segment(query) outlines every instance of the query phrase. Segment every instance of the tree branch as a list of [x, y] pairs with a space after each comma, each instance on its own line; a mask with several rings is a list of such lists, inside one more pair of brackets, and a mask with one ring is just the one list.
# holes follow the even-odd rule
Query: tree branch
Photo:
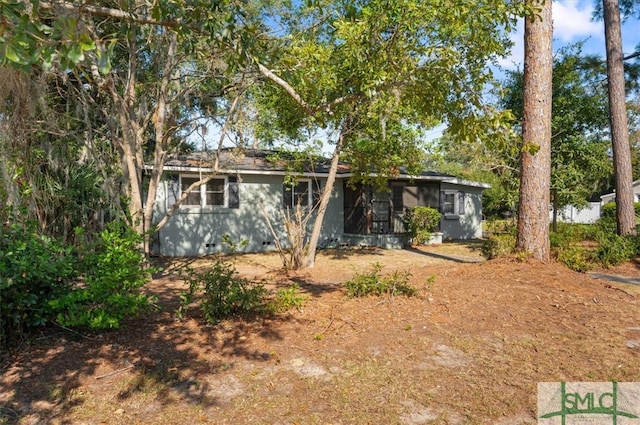
[[623, 56], [623, 60], [629, 60], [638, 57], [640, 57], [640, 51], [637, 51], [633, 53], [624, 57]]
[[274, 73], [270, 70], [260, 63], [257, 63], [258, 68], [262, 75], [273, 82], [277, 85], [281, 87], [288, 94], [311, 116], [315, 111], [296, 91], [292, 86]]
[[132, 21], [141, 24], [149, 24], [172, 28], [184, 27], [179, 21], [165, 20], [158, 20], [146, 15], [129, 12], [123, 10], [86, 4], [81, 4], [69, 2], [40, 2], [39, 5], [43, 10], [53, 10], [57, 7], [67, 11], [85, 13], [95, 16], [107, 17]]

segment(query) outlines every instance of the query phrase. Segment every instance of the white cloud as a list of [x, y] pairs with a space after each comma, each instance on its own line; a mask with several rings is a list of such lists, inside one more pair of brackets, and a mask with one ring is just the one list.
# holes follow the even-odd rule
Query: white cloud
[[[554, 51], [559, 46], [580, 41], [587, 39], [591, 39], [592, 43], [596, 38], [604, 47], [604, 30], [602, 22], [592, 21], [593, 6], [592, 1], [572, 1], [564, 0], [560, 2], [554, 0], [552, 13], [554, 30]], [[524, 55], [524, 24], [522, 18], [517, 23], [516, 31], [509, 36], [513, 44], [511, 55], [499, 61], [500, 66], [509, 69], [514, 69], [523, 63]]]
[[592, 21], [593, 7], [592, 2], [572, 2], [564, 1], [562, 2], [554, 1], [552, 13], [554, 28], [554, 39], [564, 43], [573, 42], [590, 37], [604, 38], [604, 31], [602, 22], [596, 22]]
[[509, 39], [512, 41], [513, 45], [509, 56], [501, 59], [497, 63], [502, 67], [508, 69], [514, 69], [518, 67], [518, 65], [523, 63], [524, 55], [524, 21], [520, 18], [517, 23], [515, 31], [510, 34]]

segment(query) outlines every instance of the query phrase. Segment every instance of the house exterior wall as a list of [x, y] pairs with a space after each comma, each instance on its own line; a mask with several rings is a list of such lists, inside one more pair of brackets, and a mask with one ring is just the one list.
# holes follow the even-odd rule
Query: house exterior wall
[[[634, 202], [640, 202], [640, 180], [637, 180], [632, 183], [632, 188], [634, 195]], [[601, 196], [601, 204], [603, 205], [607, 203], [615, 201], [615, 192], [613, 192]]]
[[[283, 206], [283, 176], [262, 175], [243, 175], [238, 177], [238, 191], [239, 203], [238, 208], [216, 207], [194, 208], [180, 208], [163, 228], [156, 233], [153, 245], [154, 250], [162, 256], [198, 256], [222, 252], [229, 252], [233, 249], [224, 239], [236, 244], [236, 252], [259, 252], [275, 250], [275, 242], [262, 209], [266, 212], [283, 246], [288, 246], [282, 218]], [[342, 232], [343, 223], [342, 208], [342, 186], [337, 184], [327, 209], [320, 239], [319, 246], [338, 243]], [[166, 178], [163, 182], [158, 192], [154, 217], [156, 221], [160, 220], [179, 196], [179, 184], [177, 178]], [[324, 178], [320, 183], [324, 185]], [[245, 246], [240, 243], [246, 241]]]
[[441, 187], [441, 192], [464, 193], [464, 211], [454, 214], [443, 214], [441, 221], [441, 231], [445, 240], [478, 239], [482, 237], [482, 189], [477, 187], [454, 184], [442, 182]]
[[[559, 222], [588, 224], [596, 222], [600, 218], [601, 210], [601, 206], [600, 202], [590, 202], [587, 206], [580, 208], [570, 205], [567, 206], [558, 212], [557, 218]], [[553, 221], [553, 209], [550, 212], [550, 221]]]

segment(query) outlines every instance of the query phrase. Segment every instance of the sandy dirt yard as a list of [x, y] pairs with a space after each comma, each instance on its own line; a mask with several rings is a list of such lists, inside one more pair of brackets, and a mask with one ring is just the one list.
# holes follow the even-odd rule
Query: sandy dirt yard
[[[315, 269], [285, 274], [277, 254], [241, 255], [232, 259], [241, 275], [263, 281], [271, 291], [296, 284], [307, 298], [302, 308], [271, 316], [232, 318], [214, 326], [203, 324], [197, 312], [180, 322], [174, 313], [185, 285], [176, 271], [185, 266], [205, 269], [212, 259], [165, 261], [163, 272], [150, 283], [148, 290], [157, 295], [161, 310], [131, 321], [125, 329], [97, 334], [77, 334], [58, 329], [50, 329], [0, 359], [0, 424], [493, 424], [536, 424], [537, 383], [545, 381], [640, 381], [640, 327], [640, 286], [600, 279], [568, 270], [560, 264], [500, 259], [484, 262], [462, 262], [451, 254], [480, 261], [477, 244], [451, 244], [402, 250], [350, 249], [320, 252]], [[382, 265], [382, 273], [411, 273], [410, 282], [417, 290], [417, 296], [348, 298], [343, 283], [358, 273], [369, 272], [375, 263]], [[601, 273], [640, 279], [637, 263], [628, 263]]]

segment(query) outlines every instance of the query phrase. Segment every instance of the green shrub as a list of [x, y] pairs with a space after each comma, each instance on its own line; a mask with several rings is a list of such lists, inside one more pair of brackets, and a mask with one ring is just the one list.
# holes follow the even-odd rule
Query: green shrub
[[374, 263], [370, 271], [362, 273], [356, 273], [354, 278], [344, 283], [347, 293], [349, 297], [360, 297], [368, 295], [375, 295], [379, 296], [384, 294], [413, 296], [416, 292], [415, 288], [409, 285], [409, 279], [411, 275], [409, 272], [403, 272], [395, 271], [389, 275], [381, 275], [382, 265], [379, 263]]
[[405, 215], [405, 219], [408, 225], [408, 231], [409, 235], [416, 243], [421, 244], [426, 243], [430, 240], [431, 234], [439, 229], [442, 214], [437, 210], [433, 208], [424, 206], [419, 206], [408, 209]]
[[559, 247], [557, 248], [565, 247], [586, 240], [595, 240], [595, 236], [599, 229], [596, 225], [590, 224], [572, 224], [559, 222], [557, 225], [557, 231], [550, 231], [550, 237], [551, 247]]
[[602, 231], [597, 238], [598, 246], [594, 253], [594, 259], [600, 264], [605, 267], [609, 267], [633, 259], [637, 253], [637, 246], [636, 237], [622, 236], [610, 232]]
[[496, 258], [513, 253], [515, 249], [516, 239], [515, 235], [508, 233], [503, 234], [494, 234], [484, 241], [481, 247], [481, 251], [484, 257], [488, 259]]
[[71, 247], [66, 247], [58, 240], [38, 234], [33, 224], [15, 224], [0, 225], [0, 345], [13, 342], [32, 328], [43, 325], [50, 319], [52, 314], [49, 303], [53, 299], [69, 291], [71, 281], [77, 276], [78, 272], [75, 267], [75, 258]]
[[593, 260], [591, 252], [582, 246], [573, 244], [574, 245], [565, 245], [556, 250], [556, 254], [558, 261], [562, 263], [569, 268], [575, 271], [582, 272], [586, 272], [593, 268]]
[[617, 232], [616, 206], [615, 202], [609, 202], [601, 207], [601, 213], [600, 218], [596, 223], [599, 228], [606, 232]]
[[287, 288], [279, 289], [276, 293], [275, 298], [268, 303], [268, 310], [269, 310], [275, 313], [285, 312], [293, 308], [300, 310], [308, 297], [304, 295], [299, 294], [299, 287], [296, 283]]
[[516, 221], [513, 219], [488, 219], [483, 222], [483, 232], [490, 235], [494, 234], [498, 234], [509, 233], [515, 234], [516, 230]]
[[[601, 207], [601, 212], [600, 219], [596, 222], [602, 229], [608, 232], [617, 232], [616, 202], [609, 202]], [[640, 217], [640, 203], [635, 202], [634, 206], [636, 221], [638, 224]]]
[[146, 265], [144, 255], [139, 248], [142, 238], [132, 229], [114, 222], [100, 234], [101, 239], [94, 252], [87, 255], [84, 259], [84, 263], [87, 268], [83, 277], [83, 281], [70, 292], [50, 301], [50, 305], [57, 314], [56, 321], [63, 326], [79, 326], [94, 329], [119, 328], [123, 319], [137, 314], [151, 306], [151, 299], [139, 290], [149, 281], [152, 270]]
[[239, 276], [233, 264], [218, 257], [213, 266], [204, 272], [199, 273], [192, 270], [188, 272], [185, 282], [190, 288], [181, 294], [181, 306], [178, 311], [178, 317], [182, 318], [188, 310], [195, 298], [197, 292], [200, 296], [198, 303], [206, 323], [214, 324], [224, 319], [237, 314], [253, 312], [264, 312], [265, 306], [266, 290], [263, 285], [254, 283]]

